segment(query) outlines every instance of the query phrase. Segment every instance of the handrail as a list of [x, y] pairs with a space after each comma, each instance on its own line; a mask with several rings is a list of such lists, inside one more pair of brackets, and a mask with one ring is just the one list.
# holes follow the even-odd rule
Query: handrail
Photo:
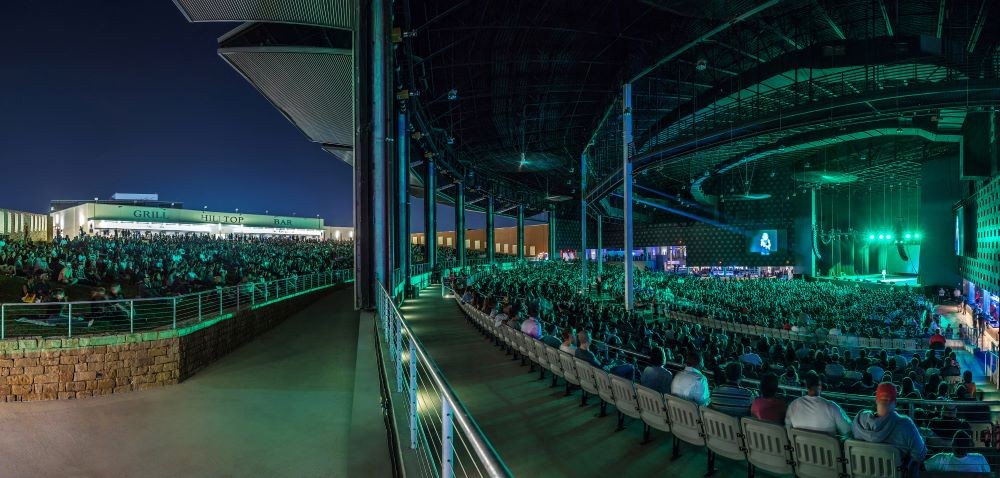
[[[0, 303], [0, 339], [30, 336], [79, 336], [81, 327], [87, 331], [83, 335], [114, 333], [134, 333], [138, 331], [174, 330], [192, 323], [198, 323], [267, 304], [304, 293], [353, 280], [353, 269], [320, 272], [271, 281], [251, 282], [173, 296], [93, 301], [26, 303]], [[14, 325], [23, 329], [10, 334]]]
[[[411, 440], [411, 449], [419, 448], [421, 430], [418, 425], [420, 418], [416, 414], [417, 396], [420, 392], [417, 365], [421, 366], [430, 380], [432, 388], [422, 392], [436, 392], [442, 402], [440, 438], [441, 466], [440, 475], [451, 478], [453, 471], [454, 462], [451, 457], [454, 441], [452, 423], [457, 423], [457, 430], [460, 434], [459, 439], [467, 440], [472, 447], [473, 459], [484, 466], [486, 474], [491, 477], [510, 477], [511, 473], [448, 383], [436, 362], [431, 358], [404, 319], [402, 314], [383, 284], [378, 281], [376, 309], [385, 339], [390, 350], [396, 371], [397, 391], [409, 395], [411, 412], [410, 422]], [[403, 361], [409, 362], [409, 387], [403, 388]], [[404, 358], [403, 341], [404, 334], [409, 342], [408, 356]], [[424, 443], [427, 452], [431, 453], [430, 448], [436, 444]], [[429, 474], [437, 474], [435, 469]]]

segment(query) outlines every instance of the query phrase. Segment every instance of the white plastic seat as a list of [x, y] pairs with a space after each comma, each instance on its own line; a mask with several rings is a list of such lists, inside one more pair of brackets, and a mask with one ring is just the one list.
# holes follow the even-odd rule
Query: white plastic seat
[[666, 403], [664, 395], [653, 389], [636, 384], [635, 387], [637, 398], [639, 405], [640, 417], [644, 423], [653, 428], [662, 431], [667, 432], [671, 431]]
[[843, 450], [839, 439], [827, 434], [811, 431], [792, 428], [788, 430], [788, 436], [793, 448], [793, 458], [797, 477], [804, 478], [837, 478], [843, 474], [845, 460]]
[[624, 429], [624, 416], [636, 419], [640, 418], [640, 412], [637, 398], [633, 383], [631, 380], [611, 374], [609, 375], [613, 391], [614, 403], [619, 412], [618, 423], [618, 430]]
[[600, 415], [602, 417], [606, 415], [606, 408], [607, 404], [615, 404], [614, 391], [611, 380], [611, 375], [603, 370], [595, 369], [593, 376], [598, 388], [600, 397], [602, 401]]
[[539, 340], [533, 340], [533, 344], [535, 351], [534, 356], [540, 368], [544, 370], [550, 368], [547, 351], [546, 349], [552, 348], [543, 342]]
[[741, 420], [741, 427], [743, 431], [747, 459], [750, 466], [761, 469], [774, 474], [792, 474], [794, 470], [790, 454], [791, 448], [785, 427], [779, 424], [766, 422], [743, 416]]
[[[731, 416], [707, 407], [699, 407], [702, 419], [702, 427], [704, 432], [706, 445], [710, 452], [729, 459], [739, 461], [746, 461], [746, 456], [742, 431], [740, 425], [739, 418]], [[714, 470], [714, 456], [709, 456], [709, 471]]]
[[899, 449], [889, 444], [874, 443], [851, 439], [844, 442], [844, 452], [847, 458], [847, 467], [848, 475], [853, 478], [885, 478], [898, 477], [902, 476], [901, 467], [902, 462]]
[[559, 358], [562, 366], [563, 376], [567, 383], [567, 384], [578, 385], [580, 384], [579, 376], [575, 366], [574, 359], [575, 357], [564, 352], [559, 351]]
[[675, 438], [693, 445], [700, 446], [705, 446], [704, 434], [702, 428], [701, 417], [698, 409], [698, 405], [688, 400], [671, 395], [665, 395], [666, 399], [671, 431]]
[[574, 357], [573, 360], [582, 391], [584, 392], [581, 395], [581, 406], [587, 405], [587, 393], [595, 396], [599, 396], [599, 389], [596, 381], [594, 377], [595, 373], [595, 367], [580, 358]]

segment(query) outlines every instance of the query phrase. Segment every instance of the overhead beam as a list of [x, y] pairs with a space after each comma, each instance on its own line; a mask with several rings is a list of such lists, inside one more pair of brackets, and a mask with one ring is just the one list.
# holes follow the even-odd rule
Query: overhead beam
[[[886, 32], [888, 36], [894, 36], [894, 32], [891, 21], [889, 17], [887, 9], [885, 5], [884, 0], [880, 0], [878, 2], [881, 15], [885, 24]], [[944, 0], [941, 0], [942, 7], [943, 9]], [[937, 37], [940, 38], [940, 31]]]
[[936, 34], [937, 39], [942, 37], [944, 20], [945, 14], [946, 0], [940, 0], [939, 7]]
[[830, 27], [833, 32], [840, 40], [844, 40], [847, 38], [843, 32], [826, 10], [818, 1], [815, 1], [814, 4], [819, 9], [820, 13], [824, 20]]
[[976, 21], [972, 30], [967, 48], [967, 52], [972, 53], [975, 49], [977, 43], [983, 28], [987, 14], [989, 5], [994, 0], [983, 0], [977, 16]]
[[[670, 53], [652, 65], [642, 70], [637, 74], [631, 77], [627, 83], [633, 83], [663, 65], [673, 60], [697, 45], [710, 39], [717, 34], [727, 30], [737, 23], [748, 19], [780, 3], [780, 0], [769, 0], [764, 3], [751, 9], [744, 13], [726, 21]], [[614, 108], [614, 104], [608, 106], [608, 108], [592, 134], [588, 144], [594, 143], [597, 135], [612, 112]]]

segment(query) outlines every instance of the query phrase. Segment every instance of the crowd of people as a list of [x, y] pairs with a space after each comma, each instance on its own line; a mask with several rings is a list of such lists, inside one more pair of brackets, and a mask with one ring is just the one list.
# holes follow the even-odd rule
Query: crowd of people
[[326, 271], [353, 267], [353, 242], [302, 240], [294, 238], [271, 238], [239, 237], [220, 239], [205, 235], [123, 234], [114, 236], [81, 235], [71, 239], [57, 236], [52, 242], [33, 242], [20, 240], [0, 239], [0, 280], [20, 283], [18, 297], [0, 297], [0, 302], [43, 302], [65, 300], [68, 288], [79, 290], [82, 285], [91, 297], [73, 297], [78, 300], [121, 299], [123, 285], [140, 297], [157, 297], [183, 294], [243, 283], [268, 281]]
[[[922, 297], [904, 288], [861, 289], [853, 286], [779, 279], [732, 280], [684, 277], [654, 272], [637, 272], [639, 312], [626, 312], [618, 299], [623, 289], [620, 269], [609, 268], [589, 282], [581, 282], [579, 263], [547, 263], [478, 275], [469, 284], [462, 299], [489, 313], [497, 325], [504, 323], [601, 368], [664, 393], [670, 393], [735, 416], [751, 416], [792, 427], [896, 445], [913, 466], [952, 471], [990, 471], [983, 456], [966, 452], [972, 445], [971, 423], [991, 423], [990, 407], [979, 401], [971, 372], [960, 368], [956, 351], [926, 342], [926, 350], [916, 351], [840, 348], [813, 340], [781, 340], [768, 335], [752, 336], [712, 329], [699, 324], [665, 319], [664, 310], [682, 310], [772, 327], [866, 336], [918, 337], [936, 323]], [[822, 396], [823, 390], [874, 398], [875, 410], [858, 412], [851, 420], [838, 404]], [[898, 399], [934, 400], [933, 405], [912, 408], [905, 416], [894, 411]], [[946, 453], [926, 459], [928, 448]]]

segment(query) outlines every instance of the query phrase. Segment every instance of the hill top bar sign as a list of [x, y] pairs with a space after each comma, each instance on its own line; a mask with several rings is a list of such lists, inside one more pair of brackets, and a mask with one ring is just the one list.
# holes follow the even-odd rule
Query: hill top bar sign
[[210, 224], [240, 225], [250, 227], [309, 229], [323, 229], [323, 220], [319, 218], [310, 218], [216, 212], [191, 210], [103, 204], [92, 204], [92, 220], [106, 220], [169, 223]]

